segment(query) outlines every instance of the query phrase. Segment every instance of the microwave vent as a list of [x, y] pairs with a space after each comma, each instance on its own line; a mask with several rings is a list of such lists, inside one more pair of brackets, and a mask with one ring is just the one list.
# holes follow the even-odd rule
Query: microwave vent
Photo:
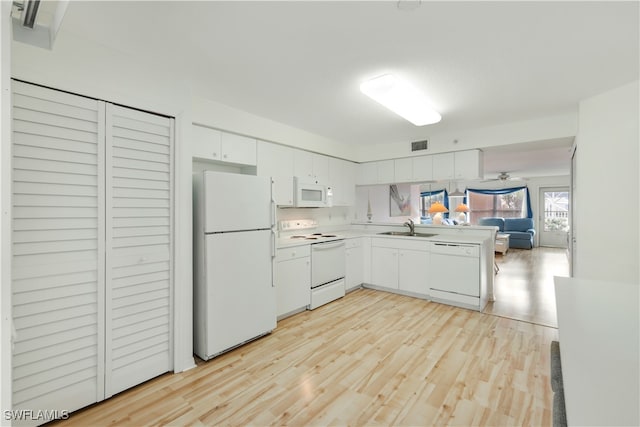
[[411, 143], [411, 151], [413, 152], [417, 151], [426, 150], [428, 149], [428, 139], [424, 139], [426, 140], [416, 141]]

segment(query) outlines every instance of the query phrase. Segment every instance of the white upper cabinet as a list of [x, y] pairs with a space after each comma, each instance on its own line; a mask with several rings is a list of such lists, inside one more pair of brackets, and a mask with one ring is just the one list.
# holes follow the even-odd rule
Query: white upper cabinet
[[358, 165], [357, 178], [357, 185], [367, 185], [408, 182], [422, 182], [440, 180], [483, 179], [483, 153], [479, 150], [467, 150], [463, 151], [444, 153], [389, 160], [362, 163]]
[[433, 156], [421, 156], [417, 157], [412, 157], [412, 166], [413, 180], [414, 182], [429, 181], [433, 180]]
[[258, 162], [257, 175], [262, 176], [268, 176], [272, 177], [273, 183], [273, 197], [277, 205], [284, 206], [293, 206], [293, 180], [294, 150], [288, 147], [263, 141], [258, 141], [257, 146], [257, 158]]
[[369, 162], [358, 164], [357, 179], [356, 183], [359, 185], [363, 185], [386, 184], [395, 182], [395, 160], [382, 160], [384, 161]]
[[257, 149], [258, 157], [258, 163], [257, 174], [260, 176], [275, 176], [279, 175], [290, 176], [294, 176], [294, 150], [288, 147], [264, 141], [258, 141]]
[[433, 179], [438, 180], [483, 179], [483, 153], [479, 150], [466, 150], [453, 153], [444, 153], [431, 156], [433, 161]]
[[192, 157], [202, 159], [213, 160], [217, 161], [221, 159], [221, 131], [204, 127], [203, 126], [193, 125], [192, 128]]
[[333, 205], [338, 206], [352, 206], [355, 204], [356, 163], [334, 158], [329, 158], [329, 184], [333, 191]]
[[378, 166], [377, 177], [378, 183], [393, 183], [395, 179], [395, 171], [394, 160], [387, 160], [383, 161], [377, 161]]
[[313, 162], [312, 153], [304, 150], [298, 149], [293, 149], [294, 157], [293, 172], [293, 176], [313, 178]]
[[454, 153], [442, 153], [433, 155], [433, 180], [454, 180]]
[[321, 154], [312, 153], [312, 169], [313, 175], [320, 183], [325, 184], [329, 183], [329, 157]]
[[484, 179], [483, 166], [483, 152], [479, 150], [469, 150], [463, 151], [455, 152], [455, 179]]
[[256, 166], [256, 140], [248, 137], [222, 132], [221, 135], [221, 143], [222, 161], [246, 165]]
[[370, 185], [377, 184], [377, 162], [365, 162], [357, 165], [356, 182], [357, 185]]
[[192, 157], [205, 160], [209, 160], [239, 164], [256, 166], [256, 140], [248, 137], [228, 133], [198, 125], [192, 125]]
[[394, 160], [394, 170], [395, 182], [399, 183], [402, 182], [410, 182], [414, 180], [413, 171], [413, 162], [412, 158], [403, 158]]
[[302, 177], [306, 177], [326, 185], [329, 181], [329, 158], [326, 156], [299, 149], [294, 149], [294, 176]]

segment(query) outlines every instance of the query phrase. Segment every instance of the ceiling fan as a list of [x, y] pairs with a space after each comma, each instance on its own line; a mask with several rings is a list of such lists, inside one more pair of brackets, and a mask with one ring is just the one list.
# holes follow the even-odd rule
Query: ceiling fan
[[502, 172], [496, 177], [498, 178], [485, 180], [482, 182], [486, 182], [499, 181], [504, 182], [513, 180], [520, 181], [526, 181], [526, 179], [518, 177], [514, 177], [512, 176], [507, 172]]

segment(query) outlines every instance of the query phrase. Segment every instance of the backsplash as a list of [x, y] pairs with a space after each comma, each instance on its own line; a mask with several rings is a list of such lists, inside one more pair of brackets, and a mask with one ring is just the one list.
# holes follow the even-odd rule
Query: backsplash
[[336, 206], [328, 208], [277, 208], [277, 221], [300, 219], [311, 219], [316, 220], [319, 228], [342, 226], [350, 225], [355, 220], [353, 207]]

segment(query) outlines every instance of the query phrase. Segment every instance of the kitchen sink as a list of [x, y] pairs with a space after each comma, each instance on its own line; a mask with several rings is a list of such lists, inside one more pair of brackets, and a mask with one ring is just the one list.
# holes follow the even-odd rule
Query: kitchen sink
[[393, 231], [390, 231], [386, 232], [377, 233], [380, 235], [401, 236], [422, 237], [432, 237], [437, 235], [438, 234], [428, 233], [421, 233], [417, 232], [413, 234], [407, 231], [405, 232]]

